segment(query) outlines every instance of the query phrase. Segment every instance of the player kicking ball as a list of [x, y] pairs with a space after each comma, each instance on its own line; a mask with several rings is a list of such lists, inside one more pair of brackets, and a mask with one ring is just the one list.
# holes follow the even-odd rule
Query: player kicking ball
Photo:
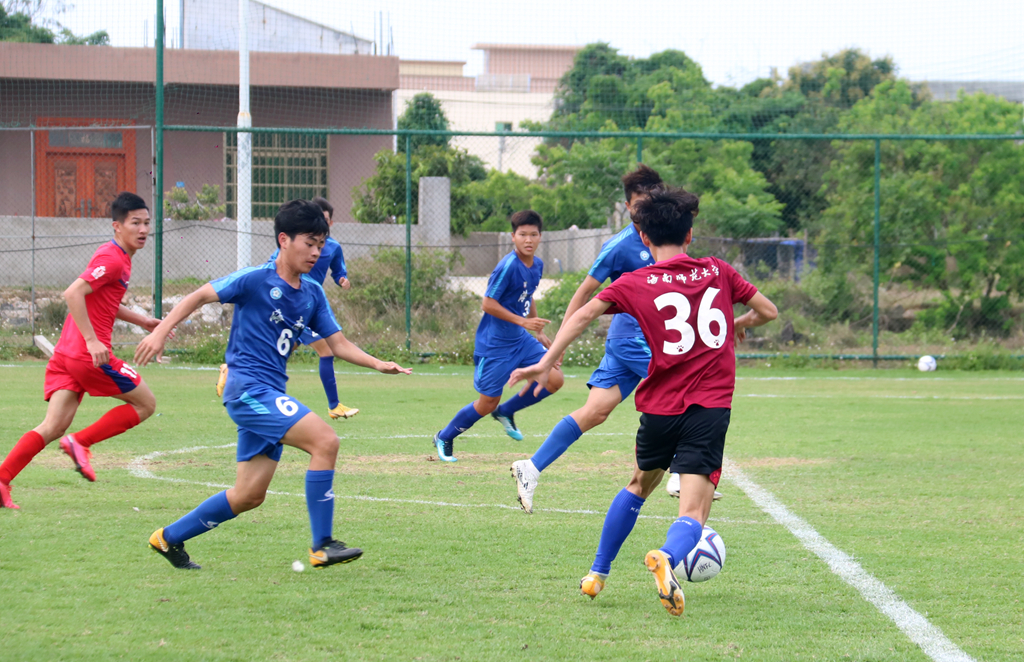
[[309, 551], [311, 566], [320, 568], [357, 559], [363, 552], [332, 538], [334, 502], [333, 481], [339, 441], [332, 428], [300, 402], [285, 394], [287, 360], [301, 334], [308, 328], [323, 337], [337, 358], [387, 374], [412, 373], [392, 362], [383, 362], [365, 353], [344, 337], [327, 301], [321, 285], [307, 275], [316, 264], [330, 229], [319, 207], [310, 201], [294, 200], [283, 205], [276, 216], [274, 229], [280, 251], [275, 261], [256, 267], [249, 267], [208, 283], [183, 299], [137, 349], [135, 359], [141, 367], [161, 353], [171, 329], [203, 305], [216, 302], [235, 304], [226, 357], [230, 371], [222, 398], [229, 415], [238, 427], [237, 474], [234, 486], [211, 497], [176, 522], [153, 532], [148, 544], [178, 569], [200, 569], [184, 550], [184, 542], [262, 504], [285, 445], [301, 449], [311, 456], [304, 484], [312, 532], [312, 545]]
[[[535, 379], [542, 388], [548, 371], [565, 349], [601, 314], [630, 313], [638, 322], [652, 349], [649, 377], [637, 389], [636, 406], [641, 415], [636, 440], [636, 465], [630, 482], [613, 500], [605, 519], [592, 570], [581, 581], [581, 592], [593, 598], [603, 589], [613, 561], [633, 527], [643, 505], [668, 469], [681, 475], [679, 517], [669, 527], [665, 545], [646, 554], [644, 563], [654, 575], [661, 601], [671, 615], [682, 615], [685, 597], [673, 570], [698, 543], [719, 481], [735, 383], [735, 340], [742, 340], [748, 327], [760, 326], [776, 318], [778, 309], [724, 261], [713, 257], [691, 258], [685, 253], [692, 240], [692, 202], [682, 190], [654, 190], [635, 204], [632, 215], [656, 263], [623, 275], [574, 314], [562, 327], [540, 364], [512, 372], [510, 384]], [[732, 308], [735, 303], [747, 304], [751, 310], [733, 320]]]
[[[344, 406], [339, 400], [334, 367], [334, 355], [327, 342], [306, 328], [296, 342], [312, 347], [319, 355], [319, 374], [329, 405], [328, 415], [333, 419], [349, 419], [358, 413], [359, 409]], [[347, 270], [341, 245], [333, 237], [327, 237], [319, 259], [308, 275], [318, 283], [323, 284], [326, 280], [329, 268], [333, 280], [344, 289], [350, 289], [351, 285], [347, 277]], [[325, 198], [317, 197], [312, 200], [321, 208], [329, 226], [333, 226], [333, 207]], [[228, 364], [221, 364], [217, 387], [217, 396], [222, 397], [227, 380], [228, 372]], [[270, 263], [275, 261], [279, 253], [279, 248], [269, 258]]]
[[[525, 512], [532, 513], [534, 496], [541, 473], [561, 456], [582, 434], [604, 422], [619, 403], [626, 399], [647, 374], [651, 353], [638, 323], [630, 314], [622, 313], [613, 316], [607, 335], [604, 358], [587, 383], [590, 390], [585, 405], [562, 419], [531, 458], [517, 461], [511, 465], [511, 474], [516, 483], [518, 500]], [[615, 281], [623, 274], [653, 264], [654, 259], [640, 238], [639, 229], [634, 221], [604, 244], [588, 274], [578, 288], [567, 307], [563, 320], [567, 320], [590, 299], [605, 280]], [[627, 210], [642, 196], [664, 185], [660, 175], [648, 166], [642, 164], [622, 178]], [[698, 198], [687, 193], [692, 203], [692, 215], [697, 215]]]
[[[69, 311], [53, 356], [47, 365], [44, 386], [44, 398], [48, 403], [44, 422], [23, 435], [0, 466], [0, 504], [6, 508], [20, 508], [12, 501], [10, 483], [47, 444], [60, 437], [60, 449], [72, 459], [78, 472], [89, 481], [96, 481], [96, 475], [91, 463], [91, 446], [131, 429], [153, 414], [156, 404], [151, 390], [133, 369], [112, 353], [111, 336], [115, 320], [119, 319], [149, 330], [156, 328], [160, 321], [134, 312], [120, 304], [129, 284], [133, 255], [145, 245], [150, 225], [148, 206], [139, 196], [126, 192], [118, 195], [111, 204], [114, 239], [96, 250], [84, 272], [63, 293]], [[126, 403], [109, 411], [93, 424], [74, 434], [62, 437], [72, 422], [85, 393], [95, 397], [113, 397]]]
[[533, 297], [543, 272], [543, 262], [534, 255], [541, 241], [542, 221], [540, 215], [529, 209], [512, 214], [510, 220], [514, 250], [501, 259], [490, 276], [482, 305], [483, 315], [476, 331], [474, 353], [474, 387], [480, 395], [478, 399], [462, 408], [443, 430], [437, 433], [433, 440], [440, 461], [455, 462], [453, 443], [457, 436], [465, 432], [488, 413], [502, 425], [507, 435], [516, 441], [524, 438], [514, 422], [515, 413], [538, 402], [560, 389], [565, 380], [560, 370], [553, 365], [545, 375], [545, 388], [526, 388], [498, 406], [505, 383], [514, 369], [533, 364], [540, 360], [550, 342], [541, 330], [550, 321], [537, 317]]

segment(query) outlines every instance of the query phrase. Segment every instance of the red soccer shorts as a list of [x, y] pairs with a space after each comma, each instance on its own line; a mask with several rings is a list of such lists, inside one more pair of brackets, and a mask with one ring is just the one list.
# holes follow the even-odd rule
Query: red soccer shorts
[[109, 362], [97, 368], [91, 362], [70, 358], [60, 353], [55, 353], [46, 367], [44, 386], [44, 399], [48, 401], [57, 390], [68, 390], [77, 392], [79, 403], [86, 392], [92, 397], [107, 397], [126, 393], [137, 387], [142, 380], [136, 371], [121, 360], [111, 354]]

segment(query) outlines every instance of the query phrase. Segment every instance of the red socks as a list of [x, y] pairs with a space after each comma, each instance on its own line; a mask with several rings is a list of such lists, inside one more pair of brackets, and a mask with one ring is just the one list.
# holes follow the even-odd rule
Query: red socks
[[7, 456], [0, 467], [0, 481], [9, 484], [45, 446], [42, 436], [33, 430], [24, 434]]
[[122, 433], [141, 423], [138, 414], [133, 406], [128, 403], [114, 408], [109, 411], [93, 424], [78, 432], [73, 434], [75, 441], [82, 446], [87, 448], [94, 444]]

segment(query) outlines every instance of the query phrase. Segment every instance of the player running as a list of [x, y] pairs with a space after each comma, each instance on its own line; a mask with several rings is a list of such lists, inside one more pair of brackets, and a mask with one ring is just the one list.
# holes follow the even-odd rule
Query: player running
[[[333, 419], [354, 417], [360, 410], [356, 408], [346, 407], [339, 400], [334, 369], [334, 355], [327, 342], [306, 328], [296, 342], [312, 347], [319, 356], [319, 374], [329, 405], [328, 415]], [[341, 245], [332, 237], [328, 236], [322, 249], [320, 257], [308, 276], [323, 285], [329, 268], [332, 279], [343, 289], [350, 289], [351, 285], [347, 277], [347, 270]], [[333, 226], [333, 206], [323, 197], [315, 197], [312, 201], [321, 208], [329, 226]], [[228, 364], [221, 364], [217, 387], [217, 397], [223, 396], [228, 373]], [[279, 253], [279, 248], [269, 258], [270, 263], [275, 261]]]
[[49, 402], [44, 420], [40, 425], [23, 435], [0, 466], [0, 504], [6, 508], [19, 509], [11, 497], [10, 483], [47, 444], [61, 437], [71, 424], [85, 393], [95, 397], [113, 397], [126, 403], [110, 410], [93, 424], [74, 434], [61, 438], [60, 447], [73, 461], [77, 470], [89, 481], [96, 481], [96, 475], [91, 463], [91, 446], [131, 429], [153, 414], [156, 404], [152, 392], [136, 371], [114, 355], [110, 345], [114, 320], [119, 319], [149, 330], [156, 328], [160, 321], [134, 312], [120, 304], [129, 284], [133, 255], [145, 245], [150, 225], [150, 213], [144, 200], [135, 194], [123, 192], [111, 204], [114, 239], [97, 249], [81, 276], [70, 285], [63, 294], [69, 311], [53, 356], [47, 364], [44, 385], [44, 399]]
[[440, 461], [455, 462], [453, 443], [457, 436], [465, 432], [484, 416], [491, 414], [503, 427], [507, 435], [516, 440], [524, 438], [514, 422], [514, 414], [556, 392], [564, 384], [564, 377], [558, 367], [551, 367], [543, 389], [526, 389], [499, 405], [502, 390], [513, 369], [535, 363], [542, 357], [550, 341], [541, 330], [550, 321], [537, 317], [533, 297], [543, 272], [543, 262], [534, 255], [541, 240], [542, 222], [540, 215], [530, 209], [513, 213], [510, 218], [514, 250], [501, 259], [490, 276], [482, 305], [483, 315], [476, 331], [474, 353], [474, 387], [481, 396], [460, 410], [447, 426], [435, 435], [433, 440]]
[[230, 370], [223, 397], [229, 415], [238, 426], [237, 475], [234, 486], [211, 497], [173, 524], [156, 530], [149, 538], [149, 545], [178, 569], [199, 569], [184, 550], [184, 542], [262, 504], [285, 444], [301, 449], [312, 456], [304, 484], [312, 531], [311, 564], [318, 568], [359, 559], [363, 550], [348, 547], [332, 537], [334, 503], [333, 480], [339, 442], [332, 428], [300, 402], [285, 394], [287, 359], [307, 327], [323, 338], [338, 358], [387, 374], [412, 373], [392, 362], [383, 362], [365, 353], [344, 337], [319, 283], [307, 275], [316, 264], [330, 229], [319, 207], [310, 201], [294, 200], [283, 205], [276, 216], [274, 227], [280, 251], [275, 261], [256, 267], [249, 267], [208, 283], [183, 299], [136, 350], [136, 362], [142, 367], [161, 352], [171, 329], [204, 304], [218, 302], [235, 304], [226, 357]]
[[[614, 498], [607, 513], [592, 569], [581, 581], [581, 592], [593, 598], [604, 588], [611, 564], [634, 525], [645, 500], [659, 484], [666, 469], [681, 474], [679, 517], [669, 527], [665, 545], [646, 554], [644, 563], [654, 575], [661, 601], [670, 614], [682, 615], [685, 597], [673, 570], [698, 543], [719, 481], [735, 383], [735, 341], [744, 339], [745, 329], [767, 323], [777, 317], [777, 308], [724, 261], [714, 257], [692, 258], [685, 253], [692, 240], [692, 202], [682, 190], [655, 190], [634, 205], [632, 218], [639, 226], [644, 244], [650, 247], [656, 263], [620, 277], [577, 312], [563, 327], [539, 364], [512, 372], [510, 383], [535, 379], [543, 388], [548, 370], [578, 335], [601, 314], [627, 312], [637, 319], [653, 350], [649, 376], [638, 388], [635, 407], [642, 413], [636, 439], [636, 464], [630, 483]], [[732, 308], [735, 303], [747, 304], [751, 310], [733, 320]]]
[[[541, 473], [556, 460], [585, 432], [603, 423], [618, 404], [627, 398], [640, 381], [646, 377], [651, 352], [636, 320], [627, 313], [614, 315], [607, 335], [604, 359], [586, 384], [590, 389], [585, 405], [562, 419], [530, 459], [519, 460], [511, 464], [511, 474], [516, 483], [519, 503], [527, 513], [532, 513], [534, 493]], [[605, 243], [588, 274], [578, 288], [567, 307], [562, 320], [567, 320], [590, 299], [605, 280], [616, 281], [621, 275], [654, 263], [654, 259], [642, 241], [636, 223], [631, 223]], [[627, 210], [642, 196], [664, 185], [660, 175], [648, 166], [640, 164], [637, 169], [622, 178]], [[697, 197], [693, 195], [693, 214], [697, 214]]]

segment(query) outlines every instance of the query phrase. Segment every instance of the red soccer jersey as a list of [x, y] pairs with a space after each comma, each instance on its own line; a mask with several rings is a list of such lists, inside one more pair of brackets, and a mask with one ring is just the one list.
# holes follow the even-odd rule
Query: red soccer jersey
[[[80, 277], [91, 285], [93, 292], [84, 298], [89, 319], [99, 341], [110, 350], [112, 330], [122, 298], [128, 287], [131, 270], [131, 257], [113, 240], [99, 247], [91, 259], [85, 271]], [[75, 359], [91, 361], [91, 356], [87, 349], [85, 340], [70, 313], [65, 320], [60, 338], [54, 351]]]
[[730, 408], [735, 384], [734, 303], [747, 303], [758, 290], [745, 280], [727, 263], [714, 257], [693, 258], [684, 254], [623, 275], [596, 297], [612, 304], [606, 314], [625, 312], [637, 319], [649, 344], [652, 355], [647, 378], [640, 385], [636, 394], [636, 407], [639, 412], [660, 415], [679, 415], [693, 404], [709, 408]]

